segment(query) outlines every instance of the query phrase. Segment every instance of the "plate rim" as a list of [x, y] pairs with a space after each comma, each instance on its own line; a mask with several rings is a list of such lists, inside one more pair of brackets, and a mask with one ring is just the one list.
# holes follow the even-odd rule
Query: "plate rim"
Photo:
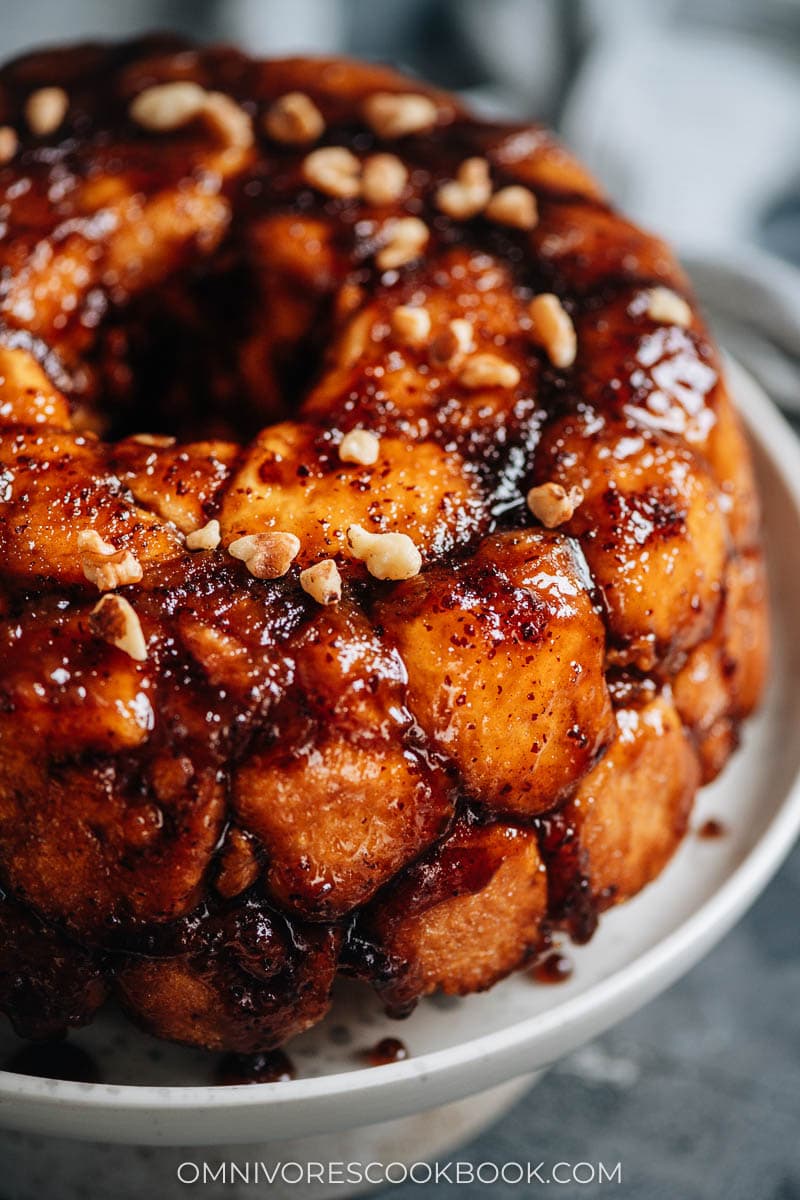
[[[455, 1099], [531, 1071], [524, 1050], [584, 1024], [591, 1038], [650, 999], [689, 969], [727, 933], [780, 867], [800, 833], [800, 771], [793, 778], [778, 809], [752, 849], [709, 898], [661, 941], [583, 992], [542, 1013], [534, 1014], [500, 1029], [401, 1062], [285, 1082], [226, 1086], [216, 1085], [90, 1084], [46, 1079], [0, 1070], [0, 1127], [9, 1105], [16, 1102], [54, 1116], [63, 1109], [79, 1110], [87, 1120], [99, 1112], [183, 1119], [192, 1114], [276, 1110], [296, 1114], [303, 1108], [346, 1096], [347, 1118], [338, 1117], [329, 1128], [371, 1123], [443, 1101], [441, 1085], [424, 1101], [418, 1086], [450, 1078], [444, 1099]], [[758, 383], [730, 355], [725, 354], [725, 371], [733, 397], [746, 396], [748, 403], [737, 406], [750, 434], [776, 470], [800, 518], [800, 440]], [[372, 1102], [389, 1088], [396, 1094], [389, 1110]], [[474, 1066], [491, 1062], [493, 1066], [476, 1081]], [[287, 1125], [272, 1131], [281, 1137]]]

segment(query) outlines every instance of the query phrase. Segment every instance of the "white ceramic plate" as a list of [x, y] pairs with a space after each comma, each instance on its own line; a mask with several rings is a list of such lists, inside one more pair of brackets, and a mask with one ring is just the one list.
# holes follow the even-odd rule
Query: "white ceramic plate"
[[[105, 1142], [196, 1145], [266, 1141], [353, 1128], [437, 1106], [546, 1066], [632, 1012], [684, 973], [730, 928], [778, 868], [800, 828], [800, 642], [797, 615], [800, 592], [800, 452], [795, 437], [762, 392], [742, 370], [730, 364], [730, 381], [753, 438], [765, 509], [774, 623], [774, 665], [767, 699], [758, 717], [748, 724], [743, 746], [719, 780], [700, 794], [694, 828], [708, 816], [720, 818], [730, 832], [713, 842], [689, 835], [666, 872], [636, 900], [604, 916], [591, 944], [574, 952], [576, 970], [571, 981], [551, 988], [520, 974], [480, 997], [423, 1003], [404, 1024], [388, 1021], [367, 989], [345, 987], [325, 1023], [293, 1043], [290, 1052], [301, 1076], [293, 1082], [222, 1088], [211, 1086], [209, 1056], [161, 1044], [129, 1028], [113, 1012], [72, 1037], [98, 1059], [109, 1084], [91, 1085], [51, 1081], [0, 1071], [0, 1126]], [[360, 1053], [385, 1035], [401, 1036], [413, 1055], [407, 1061], [381, 1067], [365, 1067]], [[0, 1035], [0, 1056], [10, 1051], [16, 1040], [5, 1028]]]

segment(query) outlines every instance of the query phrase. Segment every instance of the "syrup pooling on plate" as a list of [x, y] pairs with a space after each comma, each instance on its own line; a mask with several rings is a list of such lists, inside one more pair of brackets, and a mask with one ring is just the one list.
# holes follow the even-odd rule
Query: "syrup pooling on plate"
[[761, 689], [766, 637], [757, 505], [746, 448], [710, 340], [669, 250], [612, 211], [591, 179], [543, 129], [477, 122], [450, 97], [381, 68], [330, 60], [253, 61], [238, 53], [159, 39], [30, 55], [0, 73], [0, 121], [17, 135], [4, 141], [0, 318], [0, 1001], [23, 1034], [47, 1036], [89, 1020], [110, 990], [153, 1033], [241, 1055], [267, 1052], [323, 1017], [337, 971], [367, 979], [396, 1014], [438, 988], [455, 995], [485, 988], [535, 957], [554, 930], [589, 938], [602, 908], [631, 896], [662, 868], [685, 831], [695, 787], [720, 769]]

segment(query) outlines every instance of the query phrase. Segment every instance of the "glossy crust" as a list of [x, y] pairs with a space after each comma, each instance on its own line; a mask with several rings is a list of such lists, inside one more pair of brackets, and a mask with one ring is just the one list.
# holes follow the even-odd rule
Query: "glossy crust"
[[[200, 50], [160, 37], [115, 47], [74, 47], [18, 59], [0, 72], [0, 122], [18, 131], [19, 149], [0, 169], [0, 1006], [25, 1036], [49, 1036], [91, 1018], [110, 990], [137, 1021], [164, 1038], [249, 1054], [276, 1046], [321, 1018], [338, 970], [374, 984], [391, 1012], [406, 1013], [421, 994], [483, 989], [528, 961], [560, 929], [581, 940], [591, 935], [599, 911], [633, 895], [661, 870], [685, 833], [698, 782], [715, 776], [735, 745], [740, 721], [758, 704], [769, 645], [757, 502], [748, 449], [688, 283], [664, 244], [625, 221], [605, 201], [594, 180], [543, 129], [476, 123], [453, 99], [380, 67], [325, 59], [254, 62], [230, 49]], [[522, 227], [493, 218], [486, 196], [465, 217], [440, 211], [437, 191], [472, 157], [492, 190], [525, 187]], [[154, 83], [193, 81], [209, 96], [198, 116], [165, 133], [141, 127], [130, 102]], [[357, 157], [345, 193], [366, 163], [387, 170], [391, 196], [336, 194], [306, 157], [321, 147], [346, 148]], [[378, 92], [429, 98], [422, 128], [399, 136], [370, 128], [370, 104]], [[273, 137], [267, 115], [281, 96], [305, 92], [321, 114], [304, 145]], [[296, 554], [266, 577], [228, 550], [239, 538], [291, 533]], [[385, 580], [369, 559], [357, 558], [347, 530], [404, 534], [399, 577]], [[558, 296], [576, 342], [562, 360], [531, 313], [539, 292]], [[54, 130], [29, 128], [25, 100], [40, 87], [62, 86], [66, 116]], [[546, 529], [524, 503], [528, 489], [557, 484], [574, 500]], [[428, 236], [405, 260], [386, 265], [395, 219], [414, 217]], [[342, 594], [323, 606], [300, 572], [325, 558], [335, 561]], [[86, 534], [112, 548], [119, 574], [102, 583]], [[354, 429], [374, 434], [371, 454], [351, 456], [342, 444]], [[99, 577], [118, 624], [98, 619]]]

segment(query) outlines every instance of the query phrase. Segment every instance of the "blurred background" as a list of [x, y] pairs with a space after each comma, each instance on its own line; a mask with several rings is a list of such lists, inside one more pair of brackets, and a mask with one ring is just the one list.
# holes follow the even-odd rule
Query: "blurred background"
[[[555, 126], [628, 213], [671, 239], [686, 263], [724, 345], [743, 361], [800, 426], [800, 0], [380, 0], [25, 0], [4, 0], [0, 49], [4, 58], [44, 42], [117, 36], [157, 28], [182, 31], [197, 39], [230, 41], [253, 53], [340, 52], [389, 61], [466, 94], [476, 106], [497, 114], [535, 117]], [[612, 1194], [646, 1200], [800, 1200], [797, 1099], [800, 1094], [800, 965], [796, 915], [800, 908], [800, 856], [797, 852], [748, 916], [710, 957], [658, 1001], [596, 1042], [560, 1063], [505, 1120], [462, 1153], [476, 1162], [527, 1159], [624, 1162], [623, 1184]], [[443, 1187], [436, 1194], [475, 1195], [490, 1200], [509, 1193], [503, 1186]], [[559, 1187], [562, 1200], [611, 1188]], [[419, 1189], [394, 1187], [392, 1200], [409, 1200]]]

